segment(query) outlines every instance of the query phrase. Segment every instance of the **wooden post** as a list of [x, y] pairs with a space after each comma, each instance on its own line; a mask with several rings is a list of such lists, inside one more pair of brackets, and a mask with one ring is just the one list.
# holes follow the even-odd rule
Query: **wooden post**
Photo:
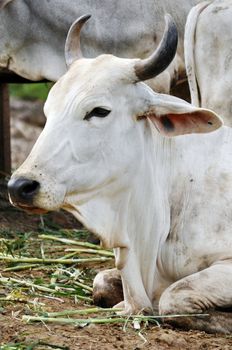
[[[7, 69], [0, 68], [0, 177], [5, 177], [11, 173], [11, 158], [10, 135], [10, 115], [9, 100], [8, 83], [36, 83], [33, 81], [31, 81], [17, 75]], [[42, 80], [38, 82], [47, 82], [47, 80]]]
[[10, 175], [11, 171], [11, 158], [10, 137], [10, 119], [9, 102], [9, 98], [8, 85], [5, 83], [0, 83], [0, 176], [3, 177]]

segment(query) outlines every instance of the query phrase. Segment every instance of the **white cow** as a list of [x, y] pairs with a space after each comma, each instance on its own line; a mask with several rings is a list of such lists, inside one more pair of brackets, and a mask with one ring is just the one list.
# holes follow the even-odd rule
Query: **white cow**
[[232, 237], [231, 233], [232, 217], [232, 129], [221, 126], [223, 122], [214, 112], [196, 107], [176, 97], [155, 93], [140, 80], [160, 73], [171, 61], [174, 56], [177, 43], [177, 34], [174, 22], [168, 17], [166, 30], [159, 48], [146, 60], [118, 58], [112, 55], [102, 55], [94, 59], [81, 58], [81, 53], [74, 50], [79, 46], [79, 31], [87, 17], [83, 17], [71, 27], [66, 44], [66, 59], [71, 68], [51, 89], [45, 107], [47, 123], [28, 158], [12, 176], [8, 186], [12, 204], [33, 212], [42, 212], [62, 208], [70, 212], [89, 229], [97, 234], [105, 248], [114, 248], [116, 267], [120, 272], [123, 286], [124, 300], [120, 306], [124, 306], [124, 313], [129, 314], [146, 310], [150, 312], [159, 309], [160, 314], [185, 313], [201, 313], [212, 307], [223, 307], [232, 305]]
[[185, 38], [185, 59], [188, 78], [192, 102], [194, 105], [213, 109], [222, 117], [226, 125], [232, 126], [232, 120], [231, 116], [232, 110], [232, 27], [231, 23], [232, 13], [232, 0], [216, 0], [214, 1], [209, 1], [199, 4], [190, 11], [186, 25]]
[[151, 54], [161, 39], [163, 31], [163, 21], [164, 13], [170, 13], [176, 21], [180, 37], [177, 55], [175, 59], [168, 69], [154, 81], [149, 83], [158, 91], [169, 92], [171, 84], [174, 85], [176, 81], [185, 75], [183, 45], [184, 28], [187, 15], [190, 10], [199, 0], [173, 1], [169, 0], [60, 0], [0, 0], [0, 67], [7, 68], [24, 77], [31, 80], [37, 80], [46, 79], [55, 81], [67, 71], [63, 53], [66, 36], [69, 28], [75, 19], [86, 13], [91, 13], [93, 17], [92, 21], [87, 24], [82, 33], [83, 39], [82, 49], [86, 57], [94, 57], [102, 53], [110, 53], [122, 57], [136, 57], [143, 58]]

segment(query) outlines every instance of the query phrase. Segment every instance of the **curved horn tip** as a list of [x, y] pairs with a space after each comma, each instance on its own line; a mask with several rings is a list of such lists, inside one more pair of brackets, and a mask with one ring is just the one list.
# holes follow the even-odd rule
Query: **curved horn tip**
[[12, 1], [13, 0], [0, 0], [0, 10], [2, 10], [6, 5]]
[[164, 16], [166, 24], [168, 22], [170, 22], [175, 23], [173, 17], [168, 13], [167, 12]]
[[80, 17], [73, 22], [68, 32], [65, 44], [65, 58], [67, 67], [68, 67], [76, 60], [83, 57], [82, 54], [80, 44], [80, 33], [83, 26], [89, 19], [92, 16], [89, 14], [85, 14]]
[[177, 27], [174, 20], [170, 14], [165, 14], [165, 27], [164, 31], [163, 36], [157, 48], [148, 58], [140, 60], [135, 64], [135, 73], [138, 79], [137, 81], [142, 81], [147, 80], [153, 78], [163, 72], [169, 65], [172, 61], [175, 55], [178, 43], [178, 34]]
[[88, 20], [91, 16], [90, 14], [87, 14], [83, 15], [77, 18], [72, 24], [70, 28], [67, 37], [71, 31], [75, 30], [76, 27], [79, 26], [77, 27], [82, 27], [87, 20], [88, 22]]
[[73, 23], [73, 25], [78, 22], [83, 23], [84, 24], [90, 17], [91, 19], [91, 15], [90, 14], [86, 14], [81, 16]]
[[178, 32], [176, 24], [172, 16], [168, 13], [167, 12], [164, 16], [165, 22], [165, 33], [166, 31], [166, 30], [171, 32], [175, 35], [177, 42], [178, 40]]

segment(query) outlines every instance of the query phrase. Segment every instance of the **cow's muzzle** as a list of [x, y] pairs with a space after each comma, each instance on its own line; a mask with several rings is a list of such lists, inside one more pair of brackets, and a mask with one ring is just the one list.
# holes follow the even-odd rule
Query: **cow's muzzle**
[[29, 179], [21, 177], [17, 178], [12, 178], [8, 183], [8, 188], [10, 200], [11, 201], [13, 205], [18, 206], [24, 209], [29, 209], [34, 207], [33, 205], [33, 201], [40, 188], [40, 186], [39, 182]]

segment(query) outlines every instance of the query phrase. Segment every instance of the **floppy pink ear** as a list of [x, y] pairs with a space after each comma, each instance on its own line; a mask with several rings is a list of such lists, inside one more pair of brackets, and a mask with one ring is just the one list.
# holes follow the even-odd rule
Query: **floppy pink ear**
[[162, 134], [166, 136], [174, 136], [187, 134], [194, 133], [208, 133], [213, 131], [219, 128], [223, 123], [220, 117], [219, 117], [213, 112], [206, 109], [196, 108], [192, 111], [183, 113], [166, 113], [160, 116], [156, 115], [154, 112], [150, 111], [146, 113], [146, 117], [153, 123], [158, 131]]

